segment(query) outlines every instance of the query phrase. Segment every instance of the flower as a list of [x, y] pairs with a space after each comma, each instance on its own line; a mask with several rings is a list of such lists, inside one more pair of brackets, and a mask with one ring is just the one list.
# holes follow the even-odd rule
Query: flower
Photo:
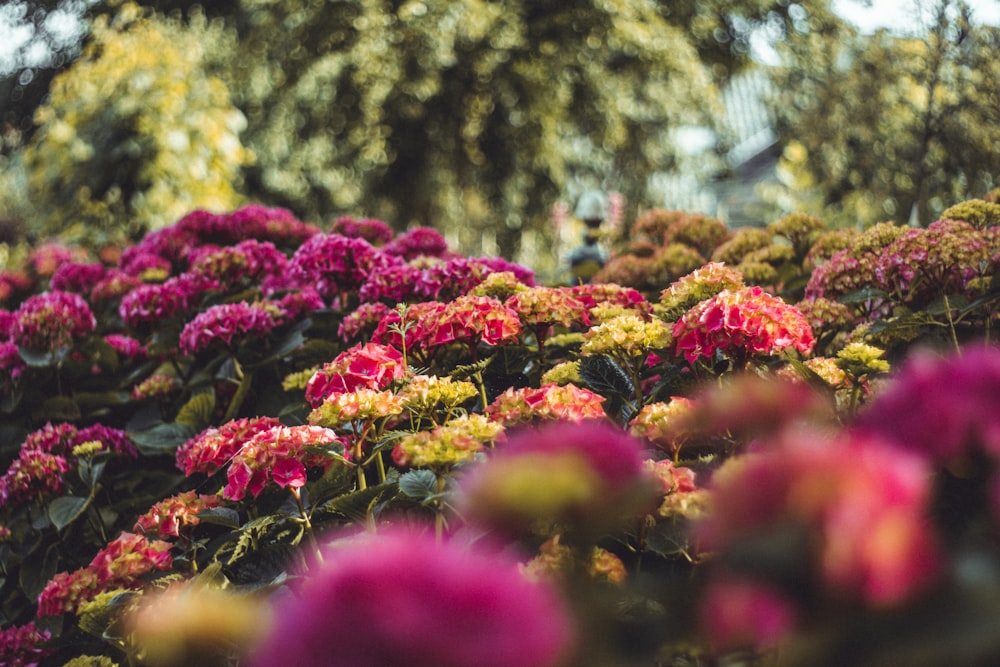
[[755, 354], [774, 354], [792, 347], [803, 354], [809, 354], [814, 344], [812, 329], [799, 311], [779, 298], [766, 293], [758, 286], [736, 290], [726, 289], [689, 310], [673, 327], [672, 333], [676, 340], [676, 354], [682, 354], [690, 364], [702, 357], [712, 357], [718, 351], [733, 359], [742, 359]]
[[[529, 581], [547, 581], [558, 582], [574, 569], [574, 553], [571, 547], [560, 543], [560, 536], [556, 535], [545, 542], [539, 547], [539, 554], [528, 562], [520, 566], [520, 571]], [[593, 581], [621, 585], [628, 575], [624, 564], [617, 556], [603, 548], [595, 546], [590, 551], [585, 567], [586, 574]]]
[[145, 324], [155, 324], [191, 309], [205, 293], [220, 286], [216, 281], [200, 274], [186, 273], [168, 280], [161, 284], [148, 284], [140, 285], [124, 295], [119, 306], [119, 314], [128, 326], [136, 327]]
[[258, 417], [233, 420], [218, 427], [209, 428], [187, 441], [176, 450], [176, 466], [188, 476], [198, 472], [212, 474], [228, 462], [242, 446], [258, 432], [268, 430], [281, 424], [278, 419], [271, 417]]
[[144, 357], [145, 353], [143, 346], [138, 340], [129, 336], [121, 334], [109, 334], [104, 337], [105, 342], [113, 348], [117, 352], [119, 356], [130, 361], [140, 360]]
[[442, 377], [427, 375], [416, 375], [411, 378], [398, 394], [405, 409], [417, 415], [428, 415], [440, 407], [449, 412], [462, 403], [478, 394], [478, 390], [472, 382], [455, 380], [449, 377]]
[[340, 426], [355, 420], [367, 421], [402, 414], [404, 407], [403, 398], [394, 394], [390, 391], [380, 391], [364, 388], [358, 388], [353, 391], [333, 393], [309, 414], [310, 423], [334, 427]]
[[503, 433], [503, 427], [481, 415], [462, 415], [428, 431], [419, 431], [402, 437], [395, 446], [392, 452], [393, 459], [397, 465], [404, 466], [435, 468], [446, 468], [458, 463], [473, 459], [477, 453], [482, 451]]
[[85, 336], [96, 328], [96, 320], [89, 306], [80, 295], [67, 292], [51, 291], [30, 297], [24, 301], [15, 313], [15, 319], [11, 341], [23, 347], [40, 351], [53, 351], [72, 346], [75, 339]]
[[772, 235], [769, 231], [756, 227], [741, 227], [735, 231], [729, 239], [715, 248], [711, 256], [711, 262], [732, 265], [739, 264], [748, 253], [766, 247], [771, 243]]
[[664, 319], [668, 321], [674, 320], [693, 307], [725, 290], [737, 290], [745, 287], [742, 274], [737, 270], [718, 262], [711, 262], [673, 282], [669, 287], [661, 292], [659, 304], [664, 312]]
[[320, 454], [312, 454], [305, 448], [323, 446], [342, 442], [332, 430], [312, 425], [288, 426], [279, 425], [258, 431], [240, 447], [233, 457], [227, 473], [227, 482], [222, 495], [229, 500], [241, 500], [248, 492], [255, 497], [263, 491], [268, 481], [272, 481], [280, 487], [297, 489], [305, 485], [307, 478], [307, 468], [314, 467], [326, 469], [333, 460]]
[[19, 456], [10, 466], [0, 481], [0, 506], [23, 503], [41, 497], [59, 495], [65, 488], [64, 474], [70, 470], [70, 466], [64, 457], [33, 449], [22, 449]]
[[388, 387], [391, 383], [404, 377], [405, 369], [401, 352], [394, 347], [375, 343], [365, 343], [356, 345], [341, 353], [332, 361], [324, 365], [308, 382], [305, 395], [306, 399], [312, 407], [317, 408], [329, 397], [337, 393], [351, 392], [360, 389], [382, 390]]
[[912, 355], [857, 420], [856, 428], [861, 432], [888, 439], [903, 448], [945, 462], [960, 456], [980, 451], [995, 457], [1000, 456], [1000, 413], [997, 409], [997, 398], [1000, 394], [1000, 351], [995, 346], [970, 346], [960, 355], [939, 356], [924, 350]]
[[672, 397], [669, 403], [658, 402], [645, 405], [629, 424], [629, 432], [638, 437], [645, 438], [660, 448], [672, 454], [676, 453], [690, 436], [690, 421], [694, 405], [692, 401], [683, 397]]
[[248, 239], [233, 246], [211, 249], [193, 261], [190, 271], [216, 281], [229, 288], [250, 282], [266, 281], [275, 277], [283, 277], [287, 271], [288, 261], [285, 255], [275, 247], [273, 243], [260, 241], [256, 239]]
[[133, 387], [131, 394], [132, 399], [137, 401], [162, 396], [167, 396], [179, 388], [176, 376], [159, 373], [154, 373]]
[[209, 508], [218, 507], [222, 500], [216, 495], [199, 495], [194, 491], [187, 491], [170, 497], [156, 503], [144, 514], [137, 519], [133, 530], [145, 535], [166, 539], [178, 537], [184, 528], [196, 526], [200, 522], [197, 513]]
[[402, 260], [379, 250], [363, 239], [349, 237], [338, 234], [316, 234], [302, 244], [294, 253], [289, 263], [289, 275], [297, 284], [313, 286], [325, 299], [332, 299], [347, 291], [357, 289], [365, 283], [369, 275], [377, 268], [402, 264]]
[[40, 660], [55, 651], [41, 646], [51, 638], [51, 633], [46, 630], [39, 630], [32, 621], [26, 624], [18, 626], [12, 625], [0, 631], [0, 664], [10, 667], [36, 667]]
[[[912, 597], [937, 577], [941, 564], [939, 548], [926, 516], [933, 481], [925, 459], [879, 440], [849, 435], [836, 439], [817, 433], [795, 431], [786, 433], [766, 449], [729, 459], [713, 474], [709, 509], [696, 531], [704, 550], [721, 552], [721, 561], [731, 569], [766, 578], [769, 570], [765, 555], [757, 563], [747, 549], [771, 539], [784, 539], [786, 544], [798, 544], [788, 556], [818, 576], [827, 595], [834, 599], [854, 598], [876, 607], [896, 605]], [[771, 570], [770, 577], [776, 582], [782, 574]], [[790, 530], [801, 536], [793, 539], [787, 534]]]
[[570, 527], [589, 532], [609, 528], [651, 503], [656, 486], [643, 467], [642, 442], [605, 421], [557, 422], [510, 432], [504, 446], [496, 448], [487, 460], [472, 469], [461, 481], [456, 503], [460, 513], [469, 522], [516, 533], [541, 531], [549, 534]]
[[249, 304], [245, 300], [237, 303], [215, 305], [199, 314], [185, 326], [180, 335], [179, 347], [181, 351], [187, 354], [193, 354], [209, 347], [215, 343], [220, 342], [231, 349], [234, 344], [234, 339], [241, 340], [253, 335], [263, 337], [277, 326], [271, 311], [265, 305], [258, 303]]
[[347, 237], [363, 239], [374, 246], [383, 246], [392, 240], [394, 235], [392, 228], [383, 221], [375, 219], [364, 219], [358, 220], [350, 216], [343, 216], [336, 219], [330, 229], [331, 233], [340, 234]]
[[472, 295], [459, 296], [448, 304], [436, 324], [434, 342], [439, 345], [454, 342], [469, 344], [482, 342], [492, 346], [518, 339], [521, 332], [521, 325], [518, 315], [513, 309], [490, 297], [480, 297]]
[[532, 289], [521, 282], [513, 272], [509, 271], [490, 273], [481, 283], [467, 293], [478, 296], [489, 296], [502, 301], [507, 301], [516, 294]]
[[336, 662], [356, 667], [555, 667], [568, 657], [576, 632], [562, 602], [548, 584], [528, 582], [518, 571], [517, 564], [493, 553], [479, 553], [450, 542], [438, 544], [429, 536], [393, 531], [381, 531], [332, 544], [325, 559], [294, 594], [279, 602], [273, 613], [275, 624], [249, 662], [251, 667], [293, 664], [302, 667], [318, 667], [330, 664], [330, 646], [336, 647]]
[[38, 616], [42, 617], [76, 612], [79, 607], [101, 593], [115, 589], [141, 589], [145, 575], [153, 572], [169, 570], [172, 565], [169, 543], [157, 540], [151, 541], [138, 534], [123, 532], [120, 536], [101, 549], [87, 566], [71, 573], [65, 572], [57, 573], [45, 586], [38, 598]]
[[49, 282], [51, 290], [70, 292], [81, 294], [88, 294], [105, 275], [106, 269], [103, 264], [97, 263], [68, 262], [59, 265]]
[[338, 334], [344, 342], [349, 342], [371, 338], [380, 322], [393, 311], [389, 306], [381, 302], [365, 303], [360, 305], [351, 313], [345, 316], [338, 330]]
[[447, 243], [443, 236], [435, 229], [427, 227], [416, 227], [405, 232], [386, 244], [383, 249], [387, 254], [399, 256], [408, 261], [421, 257], [441, 257], [447, 252]]
[[709, 640], [717, 650], [731, 650], [741, 648], [753, 648], [772, 645], [784, 638], [795, 626], [798, 620], [798, 611], [790, 600], [772, 587], [748, 580], [730, 578], [714, 582], [703, 592], [699, 607], [700, 624], [705, 630]]
[[528, 423], [540, 420], [559, 420], [578, 421], [606, 418], [603, 406], [605, 398], [587, 389], [569, 383], [564, 385], [548, 384], [538, 388], [517, 388], [509, 387], [492, 402], [485, 410], [485, 414], [494, 420], [507, 424]]
[[569, 289], [537, 286], [514, 293], [504, 303], [517, 314], [525, 328], [537, 331], [543, 331], [556, 324], [569, 328], [576, 326], [589, 326], [590, 322], [587, 305], [581, 300], [573, 295]]
[[584, 336], [585, 340], [580, 352], [585, 355], [598, 355], [603, 354], [619, 359], [628, 360], [645, 357], [650, 351], [669, 348], [673, 342], [669, 325], [657, 318], [648, 321], [636, 314], [622, 314], [591, 328]]
[[707, 502], [707, 492], [698, 488], [695, 483], [695, 472], [689, 468], [676, 466], [669, 460], [648, 460], [643, 463], [646, 470], [659, 482], [662, 499], [655, 513], [661, 518], [678, 517], [694, 518], [701, 515]]

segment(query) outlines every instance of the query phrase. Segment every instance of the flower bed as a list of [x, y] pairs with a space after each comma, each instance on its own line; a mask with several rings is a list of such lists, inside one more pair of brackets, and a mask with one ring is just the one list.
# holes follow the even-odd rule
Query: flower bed
[[39, 245], [21, 268], [0, 273], [0, 439], [6, 472], [0, 479], [0, 663], [12, 665], [375, 665], [494, 666], [749, 664], [795, 665], [993, 663], [1000, 658], [1000, 350], [989, 342], [997, 321], [1000, 228], [987, 207], [968, 201], [926, 230], [884, 224], [860, 233], [824, 232], [814, 219], [793, 215], [758, 233], [726, 231], [709, 218], [659, 213], [637, 221], [675, 254], [701, 262], [660, 285], [648, 273], [638, 289], [607, 283], [564, 287], [536, 285], [531, 271], [496, 258], [459, 257], [429, 228], [394, 235], [381, 221], [342, 218], [327, 233], [280, 210], [251, 206], [229, 214], [195, 213], [97, 261], [82, 249]]

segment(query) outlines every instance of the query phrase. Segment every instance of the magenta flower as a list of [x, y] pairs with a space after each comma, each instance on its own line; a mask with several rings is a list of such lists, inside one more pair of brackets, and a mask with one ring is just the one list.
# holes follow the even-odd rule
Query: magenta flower
[[493, 346], [516, 340], [521, 334], [521, 324], [517, 312], [492, 297], [465, 295], [459, 297], [448, 303], [436, 325], [433, 341], [437, 346], [454, 342], [474, 346], [480, 342]]
[[385, 300], [394, 303], [400, 303], [410, 301], [417, 297], [417, 287], [423, 275], [421, 270], [409, 264], [391, 264], [379, 267], [368, 275], [366, 281], [359, 290], [359, 296], [363, 302], [377, 302]]
[[402, 379], [406, 369], [402, 362], [402, 354], [394, 347], [372, 343], [357, 345], [345, 351], [328, 363], [309, 380], [305, 392], [306, 399], [313, 408], [318, 407], [330, 396], [337, 393], [351, 392], [360, 389], [382, 390], [386, 388], [395, 380]]
[[364, 219], [358, 220], [350, 216], [342, 216], [334, 221], [330, 232], [353, 238], [360, 238], [377, 247], [383, 246], [393, 239], [394, 233], [391, 227], [383, 221], [375, 219]]
[[767, 586], [752, 581], [735, 579], [713, 582], [703, 594], [699, 604], [700, 622], [714, 648], [722, 650], [771, 646], [783, 639], [796, 625], [798, 612], [793, 603], [779, 592]]
[[306, 316], [313, 311], [325, 308], [325, 304], [322, 298], [316, 290], [310, 287], [305, 287], [288, 292], [276, 301], [272, 301], [282, 313], [282, 322], [287, 320], [296, 321]]
[[398, 256], [407, 261], [422, 257], [431, 257], [436, 258], [443, 257], [447, 251], [447, 243], [442, 235], [436, 229], [425, 227], [418, 227], [407, 231], [385, 245], [383, 249], [387, 254]]
[[289, 276], [299, 284], [313, 286], [325, 299], [332, 299], [344, 292], [358, 289], [374, 270], [403, 263], [399, 258], [383, 253], [363, 239], [351, 238], [337, 234], [317, 234], [301, 245], [292, 256], [289, 266]]
[[215, 305], [199, 314], [185, 326], [180, 335], [179, 348], [186, 354], [193, 354], [205, 349], [216, 343], [221, 343], [232, 350], [240, 341], [252, 336], [264, 337], [277, 326], [270, 310], [258, 303], [249, 304], [243, 301], [236, 303]]
[[42, 644], [51, 639], [51, 633], [46, 630], [38, 630], [32, 621], [25, 625], [19, 626], [12, 626], [0, 631], [0, 664], [10, 667], [36, 667], [41, 659], [52, 653], [54, 649], [43, 648]]
[[672, 333], [675, 339], [676, 352], [692, 363], [700, 357], [712, 357], [718, 351], [735, 360], [743, 360], [753, 355], [771, 355], [792, 347], [803, 354], [809, 353], [814, 345], [813, 334], [808, 322], [796, 308], [754, 286], [737, 290], [725, 290], [691, 308], [674, 326]]
[[155, 276], [169, 277], [174, 269], [171, 261], [159, 255], [148, 252], [129, 251], [133, 248], [128, 248], [123, 253], [119, 261], [119, 268], [122, 273], [131, 277], [140, 278]]
[[10, 390], [14, 382], [26, 370], [27, 365], [20, 355], [18, 347], [15, 343], [9, 342], [0, 342], [0, 387], [2, 387], [5, 393]]
[[571, 383], [562, 386], [553, 383], [537, 388], [526, 387], [517, 389], [509, 387], [495, 399], [484, 411], [492, 420], [507, 424], [528, 423], [550, 420], [557, 420], [578, 422], [588, 420], [599, 420], [607, 417], [603, 407], [605, 398], [587, 389], [578, 387]]
[[82, 294], [88, 294], [93, 288], [104, 276], [107, 270], [101, 263], [90, 263], [68, 262], [58, 266], [51, 279], [50, 286], [51, 290], [70, 292]]
[[497, 555], [475, 552], [452, 543], [438, 544], [429, 536], [389, 531], [334, 543], [319, 570], [304, 580], [296, 595], [284, 599], [275, 610], [275, 624], [250, 661], [251, 667], [291, 664], [301, 667], [340, 665], [358, 667], [550, 667], [563, 664], [571, 651], [575, 632], [572, 622], [556, 592], [546, 584], [528, 582], [520, 573], [516, 564]]
[[258, 417], [233, 420], [218, 427], [213, 427], [205, 430], [179, 447], [175, 455], [177, 468], [183, 471], [187, 477], [199, 472], [211, 475], [229, 462], [239, 449], [257, 433], [282, 425], [278, 419], [271, 417]]
[[40, 351], [53, 351], [72, 346], [75, 340], [92, 332], [96, 326], [96, 320], [89, 306], [81, 296], [69, 292], [50, 291], [31, 297], [21, 304], [15, 314], [16, 318], [12, 335], [12, 342], [29, 349]]
[[[728, 554], [746, 554], [745, 545], [765, 543], [792, 530], [802, 532], [799, 551], [791, 554], [823, 583], [825, 593], [833, 599], [856, 599], [877, 607], [899, 604], [911, 598], [936, 578], [942, 565], [939, 548], [926, 516], [931, 492], [931, 470], [923, 458], [876, 440], [855, 438], [837, 442], [821, 435], [795, 432], [787, 435], [773, 447], [726, 461], [713, 475], [710, 509], [697, 531], [703, 550], [719, 552], [724, 563]], [[749, 562], [741, 564], [749, 574], [766, 572], [766, 566]]]
[[195, 307], [205, 293], [219, 287], [217, 282], [209, 278], [197, 274], [187, 273], [168, 280], [161, 284], [151, 284], [138, 286], [124, 296], [119, 307], [119, 314], [128, 325], [136, 327], [142, 324], [155, 324], [191, 309]]
[[227, 214], [213, 214], [202, 211], [197, 211], [181, 219], [176, 225], [177, 229], [193, 234], [202, 242], [214, 242], [224, 244], [236, 243], [245, 239], [256, 239], [273, 243], [279, 246], [297, 246], [318, 233], [318, 228], [300, 221], [287, 209], [279, 208], [270, 208], [257, 204], [251, 204]]
[[28, 502], [39, 498], [61, 494], [65, 487], [64, 474], [70, 470], [70, 466], [64, 457], [37, 450], [23, 450], [0, 480], [0, 507]]
[[1000, 412], [997, 401], [1000, 396], [1000, 350], [994, 347], [970, 346], [960, 355], [938, 356], [926, 351], [913, 354], [890, 383], [882, 390], [859, 418], [856, 426], [861, 431], [890, 440], [902, 447], [943, 462], [978, 451], [985, 451], [993, 457], [1000, 457]]
[[103, 339], [123, 358], [130, 361], [140, 360], [144, 357], [145, 353], [143, 346], [138, 340], [129, 336], [121, 334], [108, 334]]
[[325, 469], [332, 462], [331, 458], [307, 452], [306, 447], [343, 443], [333, 430], [313, 425], [275, 426], [256, 433], [240, 447], [233, 457], [227, 473], [227, 483], [223, 491], [224, 497], [230, 500], [240, 500], [248, 493], [254, 497], [258, 496], [271, 480], [280, 487], [297, 489], [305, 485], [307, 478], [307, 469], [313, 467]]
[[381, 321], [393, 312], [389, 306], [380, 302], [362, 303], [351, 313], [344, 318], [338, 330], [338, 334], [346, 343], [371, 338]]
[[96, 305], [119, 298], [143, 284], [139, 278], [129, 275], [118, 269], [111, 269], [105, 272], [104, 277], [95, 284], [89, 294], [91, 303]]
[[192, 262], [191, 272], [200, 274], [215, 280], [231, 289], [235, 286], [247, 282], [262, 281], [275, 277], [283, 277], [287, 270], [288, 261], [285, 255], [275, 247], [273, 243], [250, 239], [234, 245], [210, 250]]

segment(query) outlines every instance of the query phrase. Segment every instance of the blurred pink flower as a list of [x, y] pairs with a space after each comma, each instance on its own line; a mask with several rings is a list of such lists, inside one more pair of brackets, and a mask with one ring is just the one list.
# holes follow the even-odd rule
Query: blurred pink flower
[[194, 308], [205, 293], [219, 287], [218, 282], [203, 275], [188, 273], [169, 279], [161, 284], [146, 284], [138, 286], [123, 296], [119, 308], [119, 314], [128, 325], [134, 327], [144, 324], [157, 324], [164, 320]]
[[287, 664], [305, 667], [340, 665], [355, 667], [553, 667], [564, 664], [572, 647], [575, 628], [555, 590], [545, 584], [528, 582], [519, 572], [517, 564], [497, 555], [476, 552], [453, 543], [437, 544], [431, 536], [389, 531], [334, 542], [316, 573], [305, 577], [297, 592], [277, 604], [274, 626], [250, 660], [251, 667]]
[[39, 351], [53, 351], [72, 346], [75, 340], [92, 332], [96, 326], [96, 320], [87, 302], [80, 295], [67, 292], [51, 291], [29, 297], [15, 312], [16, 319], [12, 334], [12, 341], [23, 347]]
[[43, 497], [56, 495], [62, 492], [66, 486], [63, 476], [71, 467], [64, 457], [33, 449], [22, 450], [0, 480], [0, 507], [27, 502]]
[[106, 270], [104, 264], [96, 263], [68, 262], [59, 265], [52, 276], [49, 287], [54, 290], [85, 294], [89, 294], [92, 289], [105, 276]]
[[8, 627], [0, 632], [0, 665], [7, 667], [36, 667], [41, 659], [55, 651], [42, 645], [51, 638], [51, 633], [47, 630], [38, 630], [32, 621], [24, 625]]

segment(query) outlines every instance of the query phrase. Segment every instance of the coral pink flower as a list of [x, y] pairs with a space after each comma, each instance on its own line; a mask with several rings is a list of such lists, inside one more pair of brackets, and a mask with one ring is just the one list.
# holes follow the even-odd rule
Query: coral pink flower
[[346, 291], [355, 290], [365, 283], [370, 273], [380, 267], [403, 263], [401, 259], [384, 253], [363, 239], [346, 237], [339, 234], [317, 234], [301, 245], [294, 254], [289, 264], [289, 275], [297, 284], [313, 286], [324, 298], [331, 299]]
[[278, 418], [268, 417], [238, 419], [226, 423], [216, 428], [209, 428], [180, 446], [176, 453], [176, 466], [188, 476], [198, 472], [212, 474], [227, 463], [246, 441], [250, 440], [256, 433], [282, 425]]
[[472, 551], [453, 543], [437, 544], [431, 536], [387, 531], [334, 543], [316, 573], [305, 578], [296, 593], [279, 602], [273, 616], [277, 621], [250, 661], [251, 667], [291, 664], [300, 667], [319, 667], [334, 664], [367, 667], [551, 667], [565, 664], [576, 632], [563, 603], [548, 584], [529, 582], [520, 574], [517, 564], [497, 555]]
[[443, 236], [435, 229], [427, 227], [418, 227], [407, 231], [385, 245], [383, 249], [387, 254], [399, 256], [408, 261], [421, 257], [442, 257], [447, 251], [447, 243]]
[[326, 398], [336, 393], [350, 392], [359, 389], [381, 390], [387, 388], [392, 382], [403, 378], [406, 370], [402, 362], [402, 354], [395, 347], [374, 343], [358, 344], [343, 352], [317, 372], [308, 382], [305, 395], [308, 402], [314, 408], [320, 406]]
[[198, 512], [219, 506], [222, 500], [216, 495], [199, 495], [194, 491], [187, 491], [165, 499], [155, 504], [144, 514], [137, 519], [134, 530], [145, 535], [166, 539], [178, 537], [183, 529], [189, 526], [193, 527], [199, 523]]
[[181, 351], [187, 354], [193, 354], [219, 342], [231, 349], [240, 341], [250, 336], [263, 337], [275, 328], [276, 323], [270, 310], [260, 303], [250, 304], [243, 301], [237, 303], [216, 305], [199, 314], [185, 326], [180, 335], [179, 347]]
[[792, 347], [803, 354], [810, 353], [814, 343], [813, 332], [799, 310], [756, 286], [737, 290], [725, 290], [691, 308], [675, 325], [672, 332], [676, 340], [676, 351], [692, 363], [700, 357], [711, 357], [718, 351], [733, 359], [743, 360], [752, 355], [770, 355]]
[[792, 433], [769, 449], [727, 460], [714, 474], [710, 511], [698, 530], [702, 547], [712, 551], [740, 553], [741, 546], [786, 534], [791, 529], [804, 532], [796, 558], [819, 576], [831, 598], [857, 598], [875, 606], [893, 605], [910, 598], [935, 578], [940, 571], [940, 552], [926, 516], [931, 490], [931, 470], [922, 458], [876, 440], [853, 438], [840, 442], [816, 434]]
[[81, 296], [66, 292], [52, 291], [29, 297], [15, 313], [16, 318], [12, 334], [12, 341], [23, 347], [41, 351], [53, 351], [71, 346], [75, 340], [93, 331], [96, 326], [96, 320], [89, 306]]
[[122, 358], [132, 361], [142, 359], [145, 353], [143, 346], [138, 340], [129, 336], [121, 334], [109, 334], [104, 337], [105, 342], [109, 344]]
[[439, 345], [455, 342], [473, 345], [482, 342], [493, 346], [518, 339], [521, 332], [520, 319], [515, 311], [494, 298], [469, 295], [463, 295], [448, 303], [436, 326], [434, 342]]
[[391, 227], [383, 221], [375, 219], [364, 219], [358, 220], [350, 216], [343, 216], [335, 220], [330, 230], [333, 233], [353, 238], [360, 238], [375, 246], [382, 246], [392, 240], [394, 233]]
[[233, 457], [227, 473], [227, 484], [223, 491], [224, 497], [231, 500], [241, 500], [248, 492], [255, 497], [261, 493], [270, 480], [282, 488], [300, 488], [306, 484], [307, 468], [312, 467], [327, 468], [333, 459], [307, 452], [307, 447], [342, 443], [341, 439], [330, 429], [309, 425], [298, 426], [276, 426], [256, 433], [240, 447]]
[[606, 415], [603, 406], [605, 398], [587, 389], [581, 388], [571, 383], [562, 386], [553, 383], [537, 388], [523, 388], [517, 389], [510, 387], [500, 395], [486, 408], [485, 413], [492, 419], [506, 424], [525, 423], [543, 420], [563, 420], [576, 422], [593, 419], [604, 419]]

